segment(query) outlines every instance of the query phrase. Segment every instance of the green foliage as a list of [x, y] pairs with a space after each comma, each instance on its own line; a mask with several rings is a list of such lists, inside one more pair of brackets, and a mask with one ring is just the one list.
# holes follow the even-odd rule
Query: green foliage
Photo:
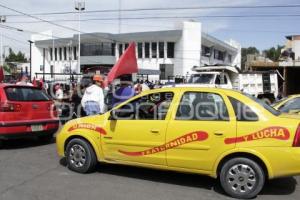
[[10, 47], [9, 50], [9, 55], [5, 58], [5, 62], [27, 62], [27, 57], [26, 59], [25, 54], [20, 51], [16, 54]]
[[285, 47], [283, 46], [277, 45], [276, 49], [275, 47], [270, 47], [272, 48], [263, 51], [263, 52], [267, 58], [268, 58], [275, 62], [278, 61], [279, 61], [279, 60], [281, 53], [281, 49]]
[[11, 69], [10, 69], [9, 65], [5, 64], [3, 66], [4, 71], [9, 72], [7, 73], [11, 73]]

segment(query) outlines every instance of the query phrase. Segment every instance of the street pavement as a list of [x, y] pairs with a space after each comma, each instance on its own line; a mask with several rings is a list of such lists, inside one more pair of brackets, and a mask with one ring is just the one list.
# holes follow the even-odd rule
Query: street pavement
[[[85, 200], [89, 199], [102, 200], [176, 200], [200, 199], [203, 200], [207, 199], [212, 200], [231, 199], [224, 195], [218, 183], [213, 179], [208, 177], [197, 175], [163, 171], [116, 165], [99, 165], [96, 172], [89, 174], [80, 174], [69, 171], [64, 165], [64, 161], [57, 156], [56, 151], [55, 143], [41, 143], [36, 140], [16, 140], [12, 141], [6, 141], [0, 149], [0, 200]], [[289, 199], [300, 200], [300, 177], [294, 177], [275, 180], [267, 182], [264, 189], [257, 199], [275, 200], [280, 199], [288, 200]]]

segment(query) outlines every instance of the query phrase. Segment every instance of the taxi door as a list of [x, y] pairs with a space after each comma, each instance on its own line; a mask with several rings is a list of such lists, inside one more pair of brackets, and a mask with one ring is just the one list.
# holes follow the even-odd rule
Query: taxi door
[[[153, 93], [133, 100], [122, 106], [114, 111], [114, 117], [108, 120], [106, 130], [108, 130], [107, 134], [103, 138], [103, 143], [102, 148], [106, 160], [111, 161], [122, 162], [126, 161], [140, 163], [166, 166], [166, 158], [165, 151], [162, 150], [161, 145], [165, 143], [166, 131], [169, 120], [168, 108], [173, 97], [173, 93], [163, 93]], [[168, 106], [159, 111], [158, 111], [152, 107], [160, 107], [163, 105]]]
[[208, 171], [212, 171], [214, 163], [220, 154], [235, 147], [235, 144], [225, 145], [224, 140], [225, 137], [236, 137], [236, 121], [232, 107], [227, 97], [220, 93], [212, 93], [204, 89], [196, 89], [183, 92], [179, 103], [173, 113], [168, 128], [166, 136], [166, 142], [170, 141], [168, 146], [167, 155], [167, 165], [171, 167], [187, 168]]

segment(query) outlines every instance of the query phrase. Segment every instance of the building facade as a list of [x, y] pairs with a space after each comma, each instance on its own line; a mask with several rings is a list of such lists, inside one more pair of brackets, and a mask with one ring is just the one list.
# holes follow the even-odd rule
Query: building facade
[[31, 39], [35, 42], [32, 47], [32, 66], [33, 74], [43, 74], [41, 73], [52, 74], [46, 79], [51, 79], [56, 73], [60, 74], [85, 73], [89, 71], [99, 71], [103, 74], [106, 74], [126, 49], [131, 41], [136, 43], [136, 55], [138, 59], [139, 74], [146, 75], [149, 79], [156, 80], [160, 79], [163, 80], [178, 76], [187, 76], [192, 73], [193, 66], [218, 65], [227, 65], [240, 67], [241, 63], [241, 48], [240, 44], [232, 40], [228, 42], [224, 42], [202, 32], [201, 22], [183, 22], [177, 29], [147, 32], [127, 33], [118, 34], [102, 33], [97, 33], [81, 34], [81, 38], [80, 67], [78, 64], [78, 35], [68, 38], [55, 39], [47, 37], [33, 35]]

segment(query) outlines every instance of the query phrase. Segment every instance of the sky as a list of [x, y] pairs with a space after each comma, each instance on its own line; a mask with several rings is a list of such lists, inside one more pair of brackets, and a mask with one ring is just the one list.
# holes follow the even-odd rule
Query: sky
[[[80, 19], [98, 19], [93, 21], [81, 21], [81, 30], [84, 32], [108, 32], [108, 33], [149, 31], [174, 29], [179, 22], [190, 20], [198, 21], [202, 23], [202, 31], [222, 40], [227, 40], [232, 39], [240, 43], [244, 47], [254, 46], [261, 50], [267, 49], [274, 46], [285, 44], [285, 36], [296, 34], [300, 34], [300, 26], [296, 24], [300, 20], [300, 7], [292, 7], [288, 8], [259, 8], [253, 9], [247, 8], [231, 9], [219, 8], [187, 10], [145, 11], [128, 12], [124, 11], [120, 12], [121, 20], [119, 23], [119, 12], [104, 12], [82, 13]], [[190, 0], [85, 0], [86, 11], [117, 9], [152, 8], [196, 7], [219, 6], [251, 6], [274, 5], [300, 5], [300, 0]], [[29, 41], [31, 34], [26, 31], [39, 32], [53, 30], [53, 34], [58, 37], [69, 37], [75, 34], [75, 30], [69, 30], [22, 15], [17, 16], [16, 12], [0, 7], [0, 16], [6, 16], [6, 21], [4, 25], [26, 30], [25, 32], [21, 32], [0, 28], [3, 35], [3, 45], [7, 54], [8, 47], [12, 47], [16, 51], [20, 50], [29, 55]], [[28, 14], [60, 12], [74, 12], [74, 0], [0, 0], [0, 4]], [[58, 24], [78, 30], [78, 14], [72, 13], [71, 14], [51, 15], [34, 15], [45, 20], [54, 21]], [[248, 18], [237, 17], [231, 18], [208, 18], [202, 16], [230, 15], [230, 16], [253, 15], [274, 15], [299, 15], [299, 16], [256, 17]], [[165, 16], [178, 17], [171, 19], [121, 19], [124, 18], [158, 17], [156, 16]], [[188, 18], [180, 18], [180, 17], [188, 16]], [[102, 20], [106, 18], [110, 18], [110, 20]], [[70, 21], [60, 21], [62, 20], [72, 20]]]

